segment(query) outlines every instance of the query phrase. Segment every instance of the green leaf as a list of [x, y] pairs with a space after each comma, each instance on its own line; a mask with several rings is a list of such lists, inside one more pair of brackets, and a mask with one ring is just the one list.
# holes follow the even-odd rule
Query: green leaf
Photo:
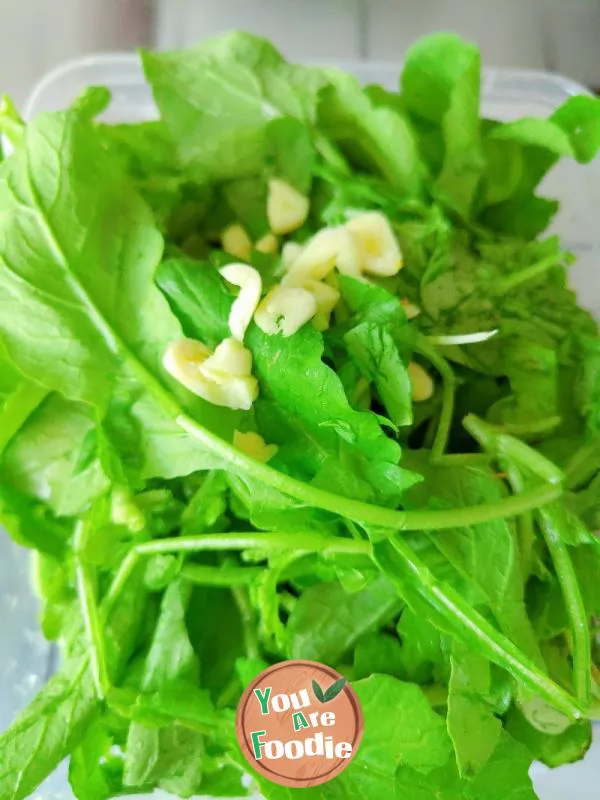
[[448, 712], [447, 721], [448, 731], [453, 742], [460, 776], [471, 777], [480, 771], [491, 757], [498, 743], [502, 729], [502, 722], [495, 717], [489, 700], [492, 688], [490, 664], [484, 657], [472, 652], [455, 640], [453, 644], [451, 659], [451, 673], [448, 691]]
[[436, 579], [425, 564], [401, 538], [397, 536], [373, 545], [374, 556], [384, 573], [396, 586], [400, 595], [415, 612], [421, 614], [442, 631], [454, 635], [490, 660], [508, 671], [538, 698], [538, 704], [542, 708], [532, 710], [532, 719], [538, 709], [538, 718], [543, 718], [544, 714], [552, 715], [552, 721], [555, 725], [558, 718], [562, 724], [569, 718], [576, 719], [581, 713], [579, 705], [553, 681], [509, 639], [503, 635], [482, 615], [476, 610], [452, 587]]
[[418, 198], [422, 191], [422, 169], [418, 156], [415, 139], [407, 121], [401, 113], [388, 106], [378, 106], [361, 87], [357, 80], [347, 75], [336, 74], [329, 85], [321, 92], [318, 111], [318, 125], [325, 135], [336, 143], [342, 151], [358, 168], [367, 169], [385, 178], [388, 183], [405, 196]]
[[47, 555], [57, 558], [65, 553], [70, 532], [70, 527], [55, 519], [51, 512], [44, 504], [37, 502], [19, 490], [0, 483], [0, 522], [15, 542], [25, 547], [34, 548]]
[[[19, 714], [13, 723], [0, 737], [0, 748], [4, 755], [0, 781], [0, 795], [8, 800], [21, 800], [30, 796], [37, 787], [81, 741], [86, 731], [101, 710], [93, 681], [85, 639], [82, 635], [81, 627], [77, 624], [74, 652], [68, 656], [59, 672], [51, 678], [29, 706]], [[145, 604], [145, 596], [139, 580], [132, 579], [121, 596], [119, 606], [111, 616], [105, 634], [117, 675], [129, 657], [136, 643]]]
[[294, 67], [287, 64], [273, 46], [263, 39], [245, 33], [230, 33], [185, 51], [164, 53], [142, 52], [142, 59], [146, 78], [151, 86], [162, 117], [176, 144], [179, 157], [197, 175], [220, 179], [236, 179], [261, 172], [268, 151], [267, 128], [274, 116], [287, 115], [310, 120], [314, 115], [316, 93], [325, 80], [325, 71]]
[[83, 511], [94, 498], [106, 492], [111, 485], [98, 456], [96, 418], [93, 409], [88, 405], [70, 402], [59, 395], [53, 393], [36, 410], [9, 444], [4, 455], [1, 473], [4, 479], [25, 493], [46, 501], [57, 516], [73, 516]]
[[406, 679], [407, 675], [403, 663], [403, 653], [398, 639], [388, 634], [371, 632], [364, 635], [357, 641], [354, 651], [353, 675], [355, 680], [366, 678], [375, 673], [387, 674], [400, 679]]
[[[204, 736], [199, 732], [187, 729], [176, 721], [162, 728], [150, 728], [134, 721], [129, 729], [124, 769], [124, 784], [129, 787], [156, 786], [175, 793], [182, 797], [190, 797], [199, 790], [202, 778], [201, 763], [204, 750]], [[194, 703], [199, 692], [199, 663], [188, 637], [185, 619], [192, 587], [178, 580], [172, 583], [166, 591], [161, 606], [161, 610], [145, 664], [141, 687], [142, 693], [151, 694], [185, 686], [190, 703]]]
[[532, 759], [526, 747], [503, 731], [498, 746], [484, 768], [465, 785], [464, 796], [466, 800], [505, 800], [507, 793], [507, 776], [510, 776], [510, 797], [516, 800], [536, 800], [536, 795], [529, 774]]
[[267, 151], [267, 164], [269, 169], [275, 177], [279, 177], [293, 186], [302, 194], [309, 195], [312, 182], [315, 154], [310, 133], [306, 125], [293, 117], [283, 117], [272, 120], [266, 128]]
[[69, 764], [69, 782], [75, 796], [80, 800], [109, 800], [122, 791], [122, 759], [111, 752], [114, 745], [114, 740], [105, 726], [102, 717], [93, 723], [86, 733], [80, 745], [76, 748], [71, 756]]
[[[541, 657], [525, 607], [517, 537], [513, 524], [508, 520], [497, 520], [486, 524], [432, 534], [431, 539], [435, 545], [464, 578], [474, 585], [493, 613], [504, 633], [531, 658], [541, 664]], [[507, 490], [490, 468], [477, 466], [447, 468], [427, 466], [421, 462], [419, 469], [425, 476], [425, 482], [410, 489], [409, 503], [422, 504], [432, 496], [453, 506], [477, 504], [500, 499], [507, 495]]]
[[394, 587], [381, 575], [360, 591], [349, 595], [338, 582], [318, 584], [306, 590], [295, 605], [288, 621], [287, 628], [289, 639], [288, 651], [291, 658], [319, 661], [334, 665], [352, 646], [362, 634], [387, 622], [401, 607]]
[[419, 684], [426, 684], [431, 682], [435, 679], [446, 682], [449, 671], [449, 661], [450, 641], [429, 621], [421, 615], [414, 612], [410, 607], [405, 607], [402, 612], [397, 626], [397, 630], [401, 645], [401, 665], [408, 679]]
[[[143, 475], [179, 475], [215, 462], [185, 436], [166, 412], [159, 365], [165, 345], [182, 334], [159, 292], [152, 285], [152, 275], [163, 248], [160, 236], [153, 227], [148, 210], [136, 196], [86, 120], [73, 112], [42, 116], [28, 127], [23, 147], [0, 171], [0, 231], [10, 230], [10, 245], [0, 246], [0, 327], [8, 353], [26, 374], [71, 398], [88, 401], [105, 413], [110, 405], [109, 417], [116, 413], [129, 430], [142, 428], [137, 443]], [[117, 396], [127, 397], [117, 413], [113, 409]], [[213, 410], [207, 405], [208, 420]]]
[[353, 316], [344, 335], [344, 342], [352, 359], [365, 379], [374, 384], [391, 421], [397, 426], [410, 425], [413, 418], [411, 384], [407, 369], [411, 348], [405, 315], [398, 300], [383, 289], [341, 275], [339, 282], [342, 296]]
[[451, 747], [443, 719], [434, 712], [421, 689], [415, 685], [399, 681], [389, 676], [376, 675], [353, 684], [365, 716], [365, 734], [356, 757], [346, 773], [350, 781], [353, 772], [358, 773], [361, 768], [370, 770], [374, 773], [395, 772], [396, 766], [405, 765], [426, 773], [445, 764], [451, 752]]
[[532, 757], [544, 763], [551, 768], [578, 761], [584, 757], [592, 742], [592, 726], [588, 720], [582, 720], [559, 734], [551, 734], [542, 732], [529, 723], [516, 707], [512, 707], [506, 719], [506, 730], [513, 738], [526, 746], [530, 752]]
[[401, 78], [402, 99], [409, 113], [441, 128], [444, 151], [442, 165], [434, 185], [436, 193], [444, 203], [466, 216], [470, 214], [484, 166], [480, 134], [479, 106], [480, 86], [480, 56], [477, 48], [464, 42], [457, 36], [450, 34], [434, 34], [419, 41], [408, 50]]
[[[268, 429], [260, 429], [266, 441], [280, 445], [279, 459], [294, 458], [294, 465], [303, 470], [298, 477], [311, 479], [324, 468], [319, 482], [327, 489], [355, 497], [357, 488], [362, 497], [396, 498], [403, 487], [411, 484], [417, 477], [398, 467], [399, 446], [383, 433], [374, 414], [355, 411], [349, 404], [339, 378], [322, 360], [324, 349], [322, 336], [308, 324], [292, 337], [270, 336], [253, 324], [246, 335], [246, 344], [253, 354], [253, 371], [259, 381], [260, 395], [255, 407], [259, 421], [265, 420]], [[188, 335], [210, 344], [228, 335], [227, 317], [233, 299], [227, 292], [216, 270], [206, 264], [179, 260], [161, 265], [157, 279]], [[346, 476], [361, 479], [349, 487]], [[300, 464], [294, 454], [299, 448], [302, 454]], [[299, 383], [296, 378], [300, 371], [305, 379]]]
[[600, 103], [597, 98], [571, 97], [546, 120], [529, 118], [501, 124], [492, 124], [488, 126], [487, 138], [495, 141], [491, 149], [486, 146], [486, 156], [492, 160], [489, 165], [492, 181], [504, 165], [504, 174], [512, 174], [510, 189], [499, 192], [493, 183], [488, 188], [489, 201], [497, 203], [484, 211], [481, 221], [502, 232], [532, 239], [546, 228], [559, 204], [535, 196], [533, 192], [544, 176], [562, 156], [571, 156], [581, 163], [589, 162], [600, 149]]
[[30, 415], [45, 398], [47, 391], [42, 387], [25, 379], [8, 360], [2, 356], [3, 349], [0, 341], [0, 453], [2, 453], [15, 434], [19, 431]]

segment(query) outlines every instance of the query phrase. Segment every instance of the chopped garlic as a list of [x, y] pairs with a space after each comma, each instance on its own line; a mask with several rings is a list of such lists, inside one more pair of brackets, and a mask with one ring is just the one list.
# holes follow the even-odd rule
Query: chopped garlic
[[239, 341], [233, 338], [227, 338], [217, 346], [213, 354], [201, 363], [199, 367], [201, 373], [211, 380], [217, 381], [231, 375], [236, 377], [250, 375], [252, 367], [252, 354]]
[[292, 335], [314, 316], [317, 310], [317, 304], [312, 294], [302, 288], [283, 286], [279, 285], [270, 290], [257, 309], [255, 316], [255, 322], [265, 333], [270, 334], [280, 333], [286, 337]]
[[230, 408], [248, 410], [258, 395], [258, 383], [250, 372], [252, 364], [251, 354], [235, 339], [227, 339], [218, 346], [213, 354], [201, 342], [190, 339], [181, 339], [169, 345], [163, 357], [163, 365], [170, 374], [192, 392], [213, 404]]
[[278, 249], [279, 242], [276, 236], [269, 232], [255, 243], [255, 249], [260, 252], [266, 254], [275, 254]]
[[415, 318], [421, 314], [421, 309], [406, 298], [401, 298], [400, 303], [406, 315], [407, 319], [411, 320]]
[[313, 319], [313, 323], [316, 329], [320, 331], [326, 330], [329, 326], [330, 316], [340, 297], [340, 293], [336, 287], [317, 281], [309, 281], [302, 287], [311, 293], [316, 303], [316, 313]]
[[271, 231], [275, 234], [284, 234], [292, 232], [302, 226], [308, 217], [309, 209], [309, 199], [289, 184], [279, 179], [273, 178], [269, 182], [267, 205], [267, 215]]
[[168, 373], [192, 392], [201, 396], [204, 390], [205, 380], [199, 370], [200, 364], [210, 356], [211, 352], [206, 346], [197, 340], [189, 339], [181, 339], [170, 344], [165, 351], [163, 358], [163, 366]]
[[401, 251], [388, 219], [380, 212], [371, 211], [360, 214], [349, 221], [345, 227], [352, 234], [359, 249], [360, 254], [361, 272], [384, 277], [396, 275], [403, 264]]
[[285, 270], [289, 270], [303, 252], [303, 246], [296, 242], [286, 242], [283, 246], [281, 254], [282, 263]]
[[361, 248], [358, 239], [346, 227], [341, 230], [339, 242], [339, 248], [336, 265], [339, 272], [359, 280], [363, 280], [363, 274], [364, 266]]
[[233, 337], [243, 342], [244, 336], [260, 301], [262, 289], [262, 280], [258, 271], [254, 268], [244, 264], [230, 264], [220, 270], [221, 276], [230, 283], [240, 288], [240, 292], [233, 304], [229, 315], [228, 324]]
[[434, 389], [434, 382], [428, 373], [416, 362], [410, 362], [408, 366], [408, 374], [411, 382], [412, 392], [412, 399], [416, 402], [421, 402], [427, 400], [432, 396]]
[[481, 343], [487, 341], [497, 335], [499, 331], [497, 328], [489, 331], [477, 332], [467, 334], [445, 335], [433, 335], [428, 337], [428, 340], [437, 345], [444, 345], [448, 346]]
[[254, 432], [242, 432], [235, 430], [233, 442], [234, 446], [249, 456], [260, 462], [266, 463], [277, 453], [278, 448], [275, 444], [267, 445], [263, 438], [258, 434]]
[[232, 224], [223, 231], [221, 237], [221, 243], [224, 250], [231, 255], [246, 261], [250, 260], [252, 249], [252, 242], [245, 229], [239, 224]]
[[336, 265], [338, 258], [342, 233], [342, 228], [324, 228], [312, 237], [288, 270], [289, 277], [297, 285], [301, 285], [303, 281], [308, 279], [321, 280], [327, 276]]

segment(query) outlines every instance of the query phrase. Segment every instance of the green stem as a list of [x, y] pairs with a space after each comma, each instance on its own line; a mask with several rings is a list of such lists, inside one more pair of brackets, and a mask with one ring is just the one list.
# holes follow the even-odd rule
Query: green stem
[[444, 454], [448, 444], [454, 413], [456, 383], [454, 373], [447, 361], [439, 355], [434, 346], [423, 336], [419, 336], [414, 349], [428, 360], [441, 376], [443, 385], [442, 406], [437, 429], [431, 450], [434, 464]]
[[145, 542], [135, 547], [135, 551], [141, 555], [210, 551], [259, 549], [268, 551], [285, 550], [293, 550], [311, 552], [319, 552], [365, 554], [370, 552], [369, 542], [346, 539], [309, 532], [289, 533], [275, 533], [231, 532], [233, 533], [206, 534]]
[[[535, 539], [535, 533], [533, 521], [533, 513], [531, 511], [522, 513], [517, 519], [517, 527], [520, 550], [520, 563], [521, 575], [524, 586], [527, 582], [531, 571], [532, 556]], [[520, 471], [509, 463], [506, 468], [508, 480], [514, 492], [524, 491], [525, 485]]]
[[551, 557], [562, 592], [569, 621], [572, 639], [574, 685], [577, 698], [586, 707], [591, 701], [592, 686], [591, 679], [592, 671], [591, 640], [588, 623], [588, 617], [577, 577], [567, 547], [560, 534], [551, 506], [537, 512], [538, 521]]
[[584, 714], [575, 699], [565, 692], [546, 675], [503, 634], [481, 615], [449, 585], [439, 583], [435, 577], [402, 537], [394, 536], [386, 542], [375, 546], [376, 556], [378, 548], [391, 547], [396, 554], [396, 562], [385, 572], [391, 580], [397, 584], [401, 595], [406, 592], [409, 581], [418, 583], [414, 590], [431, 608], [433, 613], [441, 615], [450, 629], [458, 630], [465, 640], [482, 651], [487, 658], [508, 671], [511, 675], [525, 684], [570, 718], [579, 719]]
[[[548, 505], [537, 510], [537, 518], [553, 562], [564, 599], [573, 639], [573, 656], [574, 684], [578, 700], [585, 706], [589, 704], [591, 696], [591, 642], [586, 611], [579, 585], [565, 542], [561, 538], [552, 507]], [[520, 473], [523, 469], [526, 476], [532, 474], [555, 485], [560, 485], [564, 479], [563, 473], [551, 462], [532, 448], [508, 435], [498, 433], [495, 429], [474, 416], [465, 419], [465, 426], [481, 443], [509, 465], [511, 479], [519, 489], [525, 484]]]
[[105, 699], [111, 689], [111, 684], [107, 661], [103, 629], [95, 594], [95, 577], [93, 572], [85, 561], [82, 554], [87, 531], [87, 524], [83, 520], [77, 523], [74, 537], [75, 569], [77, 593], [90, 650], [90, 661], [93, 679], [99, 699]]
[[566, 481], [566, 487], [571, 490], [575, 490], [587, 484], [594, 476], [600, 468], [600, 433], [576, 451], [569, 461], [565, 469]]
[[506, 423], [502, 425], [492, 427], [496, 428], [499, 432], [514, 436], [522, 436], [543, 434], [553, 430], [561, 424], [562, 420], [560, 416], [554, 416], [526, 423]]
[[526, 469], [551, 485], [562, 485], [564, 481], [564, 474], [557, 466], [527, 444], [509, 435], [502, 433], [496, 428], [472, 414], [468, 414], [463, 421], [464, 426], [485, 449], [491, 452], [498, 458], [505, 458]]
[[230, 588], [238, 586], [244, 586], [252, 583], [261, 575], [264, 570], [258, 567], [242, 567], [238, 566], [229, 568], [199, 565], [195, 564], [187, 564], [182, 568], [181, 573], [182, 577], [191, 582], [200, 585], [224, 588]]
[[499, 281], [496, 285], [495, 293], [501, 295], [505, 294], [512, 290], [523, 283], [539, 277], [551, 268], [560, 265], [560, 256], [555, 255], [551, 255], [530, 266], [509, 275]]
[[[251, 659], [259, 659], [261, 655], [257, 634], [255, 613], [251, 605], [247, 588], [243, 586], [237, 585], [231, 587], [232, 596], [238, 609], [243, 626], [244, 643], [247, 657]], [[223, 563], [224, 567], [230, 569], [241, 569], [237, 564], [229, 568], [229, 563], [233, 564], [233, 558], [227, 557]]]
[[235, 470], [245, 472], [286, 494], [304, 502], [308, 505], [323, 509], [352, 520], [395, 530], [440, 530], [471, 525], [483, 522], [510, 517], [556, 499], [561, 493], [547, 486], [516, 497], [507, 498], [498, 503], [458, 509], [423, 511], [395, 511], [333, 494], [292, 478], [250, 458], [209, 432], [189, 417], [182, 415], [177, 420], [178, 424], [192, 436], [219, 455]]

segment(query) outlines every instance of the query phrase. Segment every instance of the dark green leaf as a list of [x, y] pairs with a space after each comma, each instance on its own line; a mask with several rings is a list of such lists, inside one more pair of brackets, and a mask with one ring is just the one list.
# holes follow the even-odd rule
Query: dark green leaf
[[287, 626], [290, 657], [318, 661], [334, 665], [363, 633], [387, 622], [401, 607], [393, 586], [381, 575], [363, 589], [353, 594], [347, 594], [339, 583], [319, 584], [305, 591], [294, 607]]
[[341, 678], [336, 681], [325, 691], [322, 702], [326, 703], [336, 698], [342, 691], [347, 683], [347, 678]]
[[317, 681], [313, 679], [312, 684], [313, 693], [319, 702], [324, 703], [325, 701], [324, 693]]

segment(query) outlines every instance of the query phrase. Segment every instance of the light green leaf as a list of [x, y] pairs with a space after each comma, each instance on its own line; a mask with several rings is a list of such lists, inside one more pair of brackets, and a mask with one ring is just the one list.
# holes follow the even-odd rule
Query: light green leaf
[[188, 440], [169, 415], [161, 381], [166, 380], [160, 361], [167, 343], [181, 336], [180, 328], [151, 279], [162, 252], [162, 239], [153, 225], [150, 212], [129, 185], [117, 162], [105, 151], [90, 122], [75, 112], [43, 115], [28, 127], [22, 149], [0, 167], [0, 332], [9, 355], [25, 374], [70, 398], [93, 403], [103, 415], [119, 394], [127, 398], [122, 409], [128, 429], [139, 427], [145, 432], [138, 446], [145, 475], [183, 474], [215, 462]]
[[463, 777], [471, 777], [481, 770], [493, 754], [500, 738], [502, 727], [501, 721], [495, 717], [489, 701], [492, 687], [490, 664], [483, 656], [472, 652], [458, 641], [454, 640], [451, 658], [451, 673], [448, 691], [448, 704], [447, 727], [454, 746], [459, 772]]
[[321, 130], [338, 145], [347, 157], [359, 167], [374, 172], [382, 177], [405, 197], [419, 197], [423, 187], [422, 166], [418, 157], [416, 142], [409, 124], [400, 111], [387, 106], [378, 106], [362, 88], [355, 78], [340, 73], [334, 76], [330, 84], [321, 92], [318, 115], [318, 123]]
[[96, 418], [92, 408], [88, 405], [68, 401], [59, 395], [52, 393], [30, 417], [8, 446], [4, 456], [1, 473], [4, 479], [20, 490], [47, 503], [57, 516], [72, 516], [83, 511], [93, 499], [108, 490], [110, 483], [98, 457]]

